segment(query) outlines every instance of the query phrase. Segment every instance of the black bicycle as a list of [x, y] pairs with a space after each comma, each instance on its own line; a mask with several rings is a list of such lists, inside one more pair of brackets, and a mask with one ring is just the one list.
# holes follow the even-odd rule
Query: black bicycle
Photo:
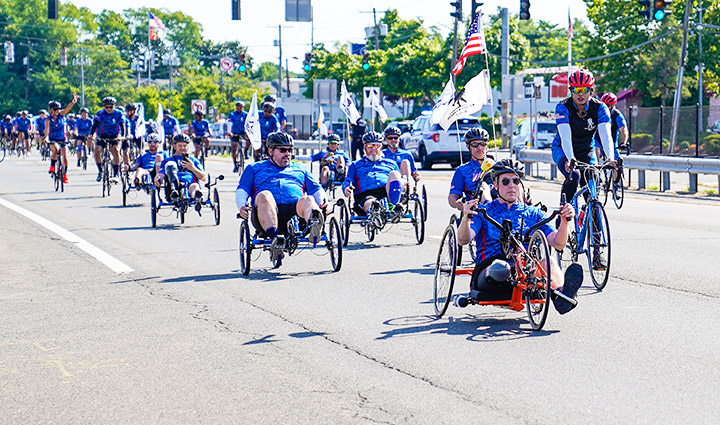
[[112, 183], [111, 179], [112, 173], [112, 158], [109, 149], [109, 140], [105, 140], [105, 145], [102, 151], [101, 156], [101, 172], [102, 194], [103, 197], [111, 195], [110, 194]]
[[54, 187], [56, 191], [64, 192], [64, 177], [67, 171], [64, 160], [65, 158], [63, 154], [63, 148], [58, 145], [57, 159], [53, 173], [51, 173], [51, 177], [53, 180]]

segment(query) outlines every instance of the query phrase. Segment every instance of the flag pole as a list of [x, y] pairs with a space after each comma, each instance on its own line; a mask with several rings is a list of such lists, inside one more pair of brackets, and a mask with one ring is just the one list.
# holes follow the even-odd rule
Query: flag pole
[[151, 84], [151, 69], [152, 62], [151, 39], [151, 33], [152, 29], [149, 20], [149, 16], [148, 18], [148, 54], [146, 59], [146, 63], [148, 74], [148, 88]]

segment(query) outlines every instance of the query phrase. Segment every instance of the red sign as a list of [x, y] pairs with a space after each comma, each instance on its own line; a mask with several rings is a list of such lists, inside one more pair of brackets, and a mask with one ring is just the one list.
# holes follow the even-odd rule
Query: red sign
[[568, 74], [566, 73], [562, 73], [564, 74], [557, 74], [552, 77], [552, 80], [558, 83], [566, 84], [567, 86], [568, 82]]

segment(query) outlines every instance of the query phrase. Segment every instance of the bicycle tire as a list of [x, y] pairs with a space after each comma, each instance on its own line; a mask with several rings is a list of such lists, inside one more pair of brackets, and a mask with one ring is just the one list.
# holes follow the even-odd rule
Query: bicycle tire
[[248, 221], [243, 219], [240, 224], [239, 237], [239, 248], [240, 270], [241, 273], [246, 276], [249, 274], [251, 262], [252, 242], [249, 229]]
[[341, 227], [342, 235], [342, 242], [343, 246], [347, 246], [349, 239], [350, 217], [350, 211], [347, 202], [343, 202], [340, 208], [339, 216], [339, 223]]
[[157, 218], [158, 206], [156, 189], [153, 187], [151, 190], [150, 194], [151, 200], [151, 224], [153, 228], [155, 228], [157, 223]]
[[436, 259], [436, 263], [434, 272], [433, 293], [433, 303], [435, 314], [438, 318], [442, 317], [445, 313], [451, 301], [455, 277], [458, 248], [457, 239], [457, 232], [454, 224], [449, 224], [444, 231]]
[[624, 177], [621, 173], [619, 176], [619, 181], [617, 186], [613, 185], [613, 193], [614, 195], [613, 200], [615, 205], [617, 209], [621, 209], [624, 203]]
[[331, 261], [331, 265], [334, 272], [340, 271], [342, 264], [342, 248], [343, 242], [340, 227], [335, 217], [331, 217], [329, 224], [326, 245], [329, 251]]
[[421, 200], [416, 199], [414, 202], [413, 215], [413, 223], [417, 244], [420, 245], [424, 242], [425, 232], [425, 214]]
[[535, 331], [541, 330], [545, 324], [551, 303], [551, 281], [550, 272], [551, 268], [550, 257], [550, 251], [548, 243], [544, 233], [540, 230], [536, 230], [531, 236], [527, 249], [528, 261], [524, 268], [523, 273], [526, 277], [526, 287], [524, 293], [526, 308], [531, 326]]
[[[609, 278], [611, 263], [611, 240], [609, 222], [603, 206], [597, 201], [591, 201], [588, 210], [589, 212], [586, 221], [586, 226], [590, 226], [586, 235], [587, 243], [587, 255], [589, 268], [592, 281], [595, 287], [599, 290], [603, 290], [605, 287]], [[605, 254], [606, 266], [604, 270], [596, 270], [592, 267], [596, 256], [596, 247], [599, 251], [600, 255]], [[598, 213], [600, 224], [599, 234], [600, 240], [599, 244], [594, 242], [593, 233], [599, 232], [594, 229], [594, 224], [591, 217]]]
[[215, 225], [219, 225], [220, 223], [221, 216], [220, 215], [220, 204], [219, 193], [217, 189], [218, 188], [213, 188], [213, 211], [214, 215]]
[[6, 153], [6, 149], [4, 145], [4, 143], [0, 143], [0, 162], [1, 162], [5, 159]]

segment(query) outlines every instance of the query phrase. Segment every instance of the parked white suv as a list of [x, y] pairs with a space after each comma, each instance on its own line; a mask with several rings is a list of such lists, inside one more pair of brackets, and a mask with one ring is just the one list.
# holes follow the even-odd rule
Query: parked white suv
[[544, 149], [550, 147], [557, 131], [557, 128], [555, 120], [545, 118], [534, 120], [535, 128], [535, 140], [532, 140], [530, 132], [530, 120], [526, 118], [519, 122], [516, 129], [513, 133], [511, 144], [511, 152], [515, 153], [520, 149], [527, 147], [538, 149]]
[[434, 163], [449, 163], [454, 168], [460, 165], [460, 155], [462, 155], [462, 161], [467, 162], [470, 158], [470, 154], [464, 142], [464, 134], [470, 129], [480, 125], [478, 119], [473, 117], [460, 119], [445, 132], [438, 124], [430, 125], [430, 113], [424, 113], [413, 122], [411, 135], [405, 142], [405, 149], [409, 150], [421, 164], [422, 169], [430, 169]]

